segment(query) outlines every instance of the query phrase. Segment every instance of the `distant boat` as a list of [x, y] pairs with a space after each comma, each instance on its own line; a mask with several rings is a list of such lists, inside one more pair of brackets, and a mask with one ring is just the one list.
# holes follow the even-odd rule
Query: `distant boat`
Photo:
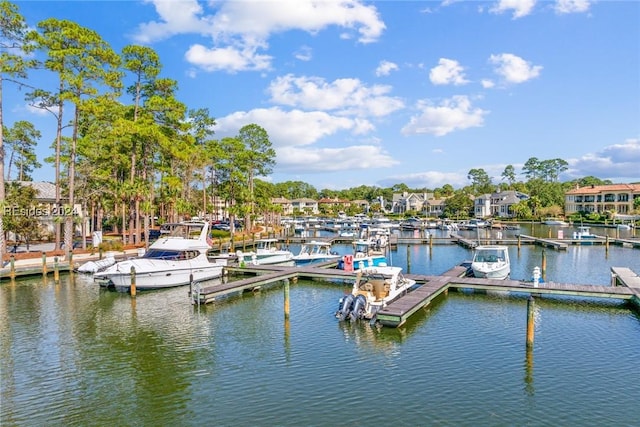
[[493, 245], [487, 245], [485, 246], [477, 246], [474, 250], [474, 254], [471, 266], [474, 276], [479, 278], [500, 279], [506, 279], [510, 273], [510, 262], [507, 246]]
[[312, 241], [307, 243], [303, 243], [299, 253], [293, 256], [293, 259], [296, 266], [309, 265], [309, 264], [328, 261], [340, 258], [338, 253], [331, 251], [332, 244], [330, 242]]
[[264, 239], [256, 239], [256, 250], [248, 252], [237, 251], [238, 260], [240, 264], [267, 265], [275, 265], [294, 266], [293, 254], [291, 251], [277, 248], [278, 240], [274, 238], [268, 238]]
[[590, 227], [586, 226], [578, 226], [578, 231], [573, 233], [573, 238], [576, 239], [591, 239], [600, 237], [590, 232]]
[[566, 222], [560, 219], [554, 218], [548, 218], [543, 221], [542, 220], [542, 224], [553, 226], [567, 226], [570, 225]]
[[377, 266], [387, 266], [387, 259], [385, 253], [380, 248], [376, 249], [375, 243], [365, 239], [359, 239], [354, 242], [354, 253], [352, 254], [343, 256], [338, 264], [338, 268], [349, 271], [357, 270]]

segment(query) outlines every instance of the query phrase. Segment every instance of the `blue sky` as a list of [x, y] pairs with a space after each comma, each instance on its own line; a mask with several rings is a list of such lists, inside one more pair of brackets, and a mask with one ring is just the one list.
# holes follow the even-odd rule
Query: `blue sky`
[[[448, 183], [458, 188], [468, 184], [467, 173], [471, 168], [483, 168], [497, 184], [506, 165], [512, 164], [518, 173], [529, 158], [566, 160], [570, 166], [562, 181], [591, 175], [617, 182], [640, 181], [640, 2], [603, 0], [389, 1], [201, 1], [150, 0], [146, 1], [16, 1], [29, 26], [49, 17], [69, 19], [96, 31], [118, 52], [127, 44], [146, 44], [157, 51], [163, 65], [162, 75], [179, 81], [178, 98], [190, 108], [207, 108], [217, 121], [215, 138], [236, 135], [245, 124], [256, 123], [267, 131], [277, 155], [274, 173], [265, 179], [273, 182], [304, 181], [320, 189], [340, 189], [364, 185], [388, 187], [401, 182], [413, 188], [436, 188]], [[54, 135], [54, 118], [29, 109], [18, 90], [5, 84], [4, 111], [7, 126], [18, 120], [30, 120], [44, 133], [37, 153], [42, 164]], [[47, 164], [33, 174], [35, 179], [54, 181], [53, 168]], [[40, 74], [33, 78], [46, 83], [47, 76]]]

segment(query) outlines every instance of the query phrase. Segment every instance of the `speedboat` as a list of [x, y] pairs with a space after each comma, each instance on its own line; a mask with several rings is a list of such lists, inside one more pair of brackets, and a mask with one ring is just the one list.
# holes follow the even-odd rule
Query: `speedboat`
[[480, 278], [501, 279], [506, 279], [510, 273], [510, 262], [507, 246], [493, 245], [488, 245], [484, 246], [478, 246], [475, 248], [471, 266], [474, 276]]
[[416, 284], [415, 280], [406, 278], [402, 274], [402, 268], [393, 266], [381, 266], [377, 267], [370, 267], [359, 270], [353, 285], [352, 292], [340, 299], [339, 306], [336, 316], [339, 320], [345, 320], [348, 316], [351, 320], [364, 319], [373, 319], [378, 311], [402, 295], [408, 292], [410, 288]]
[[578, 231], [573, 233], [573, 238], [576, 239], [590, 239], [597, 238], [598, 236], [590, 232], [590, 227], [586, 226], [578, 226]]
[[568, 223], [560, 219], [554, 218], [547, 218], [541, 223], [543, 224], [553, 226], [560, 226], [564, 227], [569, 225]]
[[238, 260], [241, 266], [250, 264], [255, 265], [275, 265], [294, 266], [293, 253], [287, 249], [278, 249], [278, 240], [274, 238], [267, 238], [265, 239], [257, 239], [255, 251], [244, 252], [242, 251], [237, 251]]
[[387, 266], [387, 259], [385, 254], [381, 248], [376, 246], [376, 243], [366, 239], [359, 239], [353, 242], [354, 248], [354, 254], [345, 255], [338, 263], [338, 268], [348, 271], [363, 269], [367, 267], [382, 266]]
[[166, 288], [190, 284], [192, 281], [202, 281], [220, 277], [223, 270], [231, 258], [228, 254], [216, 256], [207, 255], [211, 247], [208, 238], [209, 226], [208, 222], [190, 221], [176, 224], [169, 234], [164, 234], [150, 246], [148, 251], [140, 257], [120, 261], [102, 271], [94, 273], [94, 280], [104, 287], [113, 287], [117, 290], [126, 291], [131, 287], [132, 273], [135, 273], [135, 281], [136, 289], [140, 290]]
[[332, 243], [319, 241], [313, 241], [306, 243], [302, 243], [299, 254], [292, 256], [296, 266], [306, 265], [319, 262], [323, 262], [332, 260], [336, 260], [341, 257], [338, 253], [331, 251]]

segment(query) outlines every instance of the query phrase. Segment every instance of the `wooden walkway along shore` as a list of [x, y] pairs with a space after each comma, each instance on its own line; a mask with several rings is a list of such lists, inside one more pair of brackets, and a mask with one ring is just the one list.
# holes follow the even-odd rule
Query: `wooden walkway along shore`
[[[441, 276], [423, 276], [419, 279], [426, 284], [394, 301], [377, 313], [376, 320], [385, 326], [398, 327], [405, 323], [409, 317], [422, 308], [428, 306], [431, 301], [442, 294], [446, 294], [449, 289], [475, 289], [487, 291], [499, 291], [519, 293], [574, 296], [592, 298], [600, 298], [628, 300], [640, 310], [640, 278], [628, 268], [618, 267], [612, 267], [612, 277], [616, 278], [613, 286], [579, 285], [548, 282], [540, 283], [535, 288], [532, 282], [525, 282], [509, 280], [486, 279], [460, 276], [458, 270], [451, 270]], [[420, 276], [411, 276], [415, 278]]]

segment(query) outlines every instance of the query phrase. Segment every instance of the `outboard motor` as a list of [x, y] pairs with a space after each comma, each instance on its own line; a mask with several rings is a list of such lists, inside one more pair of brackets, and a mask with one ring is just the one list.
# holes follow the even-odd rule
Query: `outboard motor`
[[352, 305], [355, 297], [351, 294], [349, 294], [344, 296], [344, 297], [340, 299], [340, 303], [338, 311], [336, 313], [336, 317], [341, 321], [345, 320], [351, 311]]
[[351, 321], [352, 320], [362, 319], [364, 316], [364, 312], [366, 305], [366, 296], [359, 294], [355, 299], [353, 304], [353, 308], [350, 314]]

